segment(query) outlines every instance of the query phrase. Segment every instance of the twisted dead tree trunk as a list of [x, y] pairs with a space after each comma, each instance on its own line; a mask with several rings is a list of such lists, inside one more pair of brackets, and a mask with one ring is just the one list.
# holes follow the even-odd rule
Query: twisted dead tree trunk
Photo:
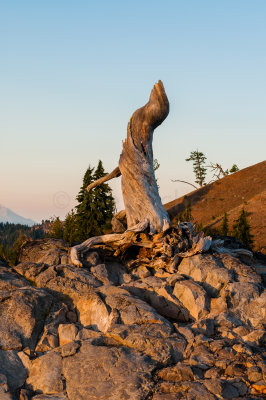
[[154, 129], [162, 123], [169, 113], [169, 103], [162, 83], [160, 80], [154, 87], [151, 93], [149, 101], [145, 106], [135, 111], [128, 124], [127, 133], [127, 138], [123, 144], [123, 150], [119, 162], [119, 168], [122, 175], [122, 189], [126, 213], [127, 217], [128, 229], [130, 229], [144, 226], [149, 227], [151, 233], [164, 231], [170, 227], [170, 219], [162, 204], [158, 191], [153, 168], [153, 157], [152, 142]]
[[[118, 167], [109, 174], [88, 186], [88, 191], [102, 183], [122, 174], [122, 189], [127, 219], [128, 231], [140, 232], [148, 229], [151, 234], [166, 231], [171, 225], [169, 217], [163, 206], [159, 195], [153, 168], [153, 156], [152, 143], [154, 130], [162, 123], [169, 113], [169, 103], [164, 88], [163, 83], [160, 81], [154, 85], [151, 93], [150, 98], [147, 104], [134, 112], [128, 124], [127, 131], [127, 137], [123, 144], [123, 149], [120, 158]], [[71, 257], [74, 264], [82, 266], [78, 258], [78, 253], [87, 249], [95, 243], [119, 243], [119, 238], [117, 234], [115, 236], [109, 235], [89, 239], [82, 244], [71, 248]], [[124, 243], [125, 235], [121, 233], [121, 239]]]

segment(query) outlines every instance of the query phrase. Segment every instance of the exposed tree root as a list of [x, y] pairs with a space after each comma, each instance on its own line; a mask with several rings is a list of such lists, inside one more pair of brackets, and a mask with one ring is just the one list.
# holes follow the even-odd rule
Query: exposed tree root
[[[79, 267], [83, 267], [81, 259], [82, 254], [93, 248], [94, 246], [105, 245], [112, 249], [113, 256], [118, 257], [126, 263], [129, 268], [134, 268], [140, 265], [146, 265], [150, 267], [156, 268], [163, 265], [171, 270], [175, 269], [181, 259], [195, 254], [207, 251], [211, 245], [211, 237], [204, 237], [203, 233], [195, 234], [192, 223], [181, 223], [178, 228], [171, 228], [164, 232], [153, 234], [148, 233], [148, 229], [145, 230], [145, 223], [142, 227], [144, 231], [139, 231], [140, 226], [135, 226], [132, 229], [120, 234], [111, 234], [93, 237], [78, 245], [71, 248], [70, 256], [73, 264]], [[139, 248], [133, 258], [128, 255], [131, 248]]]

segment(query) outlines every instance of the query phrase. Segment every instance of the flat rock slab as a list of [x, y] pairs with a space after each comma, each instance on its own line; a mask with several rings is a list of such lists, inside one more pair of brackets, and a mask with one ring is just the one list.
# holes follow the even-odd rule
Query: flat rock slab
[[176, 334], [174, 335], [170, 328], [161, 324], [127, 325], [128, 326], [118, 324], [111, 329], [108, 333], [108, 335], [118, 341], [118, 342], [135, 350], [143, 353], [149, 356], [154, 360], [163, 364], [169, 364], [177, 361], [183, 359], [183, 354], [186, 347], [186, 342], [181, 336]]
[[66, 264], [69, 262], [68, 251], [68, 247], [62, 240], [58, 239], [48, 238], [31, 241], [28, 241], [22, 248], [19, 255], [19, 262], [33, 262], [40, 263], [44, 262], [50, 265]]
[[189, 313], [180, 301], [173, 295], [171, 286], [168, 285], [159, 278], [154, 276], [150, 276], [140, 280], [134, 281], [122, 286], [127, 290], [133, 295], [138, 297], [147, 302], [161, 315], [167, 318], [181, 322], [185, 322], [189, 320]]
[[51, 306], [53, 299], [51, 295], [44, 290], [31, 287], [25, 287], [10, 291], [0, 291], [0, 347], [5, 350], [19, 350], [25, 347], [34, 348], [39, 335], [43, 327], [45, 318]]
[[86, 269], [79, 269], [71, 265], [65, 265], [51, 266], [41, 263], [30, 263], [20, 263], [15, 267], [16, 271], [32, 282], [38, 287], [49, 288], [59, 295], [62, 294], [71, 298], [85, 294], [92, 287], [96, 287], [101, 286], [101, 282], [97, 281], [95, 277]]
[[136, 297], [131, 295], [127, 290], [117, 287], [109, 286], [99, 288], [98, 292], [105, 296], [105, 301], [107, 305], [114, 309], [119, 311], [121, 320], [125, 324], [145, 324], [154, 323], [169, 324], [169, 322], [163, 317], [153, 308], [148, 304], [144, 301]]
[[233, 280], [233, 273], [227, 269], [223, 267], [222, 263], [217, 261], [212, 255], [203, 255], [199, 254], [191, 257], [184, 258], [178, 267], [178, 272], [185, 275], [189, 276], [197, 282], [201, 282], [206, 291], [211, 295], [217, 295], [224, 285]]
[[257, 283], [242, 281], [240, 282], [234, 282], [227, 285], [221, 292], [222, 297], [229, 299], [231, 306], [234, 310], [235, 315], [242, 320], [250, 324], [255, 328], [263, 328], [263, 326], [266, 322], [266, 293], [264, 290], [261, 294], [261, 287]]
[[107, 400], [129, 400], [127, 399], [135, 400], [144, 399], [153, 387], [151, 373], [155, 366], [148, 358], [130, 350], [124, 347], [116, 348], [117, 347], [92, 346], [90, 341], [84, 341], [79, 352], [72, 356], [63, 359], [63, 371], [66, 381], [66, 389], [69, 400]]
[[159, 371], [158, 376], [162, 379], [166, 381], [176, 382], [183, 381], [193, 381], [194, 379], [194, 375], [192, 370], [190, 366], [188, 365], [183, 364], [179, 362], [175, 365], [174, 366], [165, 368]]
[[230, 254], [226, 253], [225, 254], [221, 253], [223, 254], [219, 254], [219, 258], [225, 268], [234, 273], [235, 277], [239, 282], [260, 283], [262, 281], [261, 277], [258, 273], [254, 267], [247, 265], [243, 263], [238, 259]]
[[173, 293], [177, 298], [189, 312], [191, 316], [197, 320], [197, 319], [205, 317], [208, 313], [209, 309], [209, 298], [206, 292], [203, 287], [191, 280], [185, 280], [183, 281], [176, 282]]
[[27, 385], [30, 389], [38, 391], [47, 394], [61, 393], [64, 389], [62, 378], [62, 359], [60, 354], [54, 351], [50, 351], [39, 357], [33, 361], [29, 372], [29, 376], [27, 380]]
[[24, 366], [17, 352], [12, 350], [8, 351], [4, 351], [0, 350], [0, 373], [1, 379], [3, 383], [7, 382], [8, 389], [11, 391], [14, 391], [23, 385], [26, 379], [27, 375], [27, 371]]
[[13, 290], [21, 287], [28, 286], [29, 282], [17, 273], [10, 267], [6, 264], [0, 260], [0, 290]]
[[127, 272], [125, 267], [121, 264], [114, 262], [107, 262], [109, 263], [95, 265], [90, 268], [90, 272], [94, 275], [96, 279], [100, 281], [104, 284], [109, 284], [118, 285], [123, 283], [124, 281], [124, 276]]
[[201, 383], [188, 381], [179, 382], [178, 383], [172, 382], [163, 382], [158, 384], [156, 388], [157, 393], [153, 396], [152, 400], [213, 400], [218, 399], [208, 391]]
[[109, 311], [106, 305], [102, 300], [99, 295], [91, 289], [84, 295], [77, 298], [74, 298], [74, 302], [76, 307], [80, 322], [84, 327], [88, 326], [92, 326], [99, 331], [106, 332], [112, 320], [112, 315]]

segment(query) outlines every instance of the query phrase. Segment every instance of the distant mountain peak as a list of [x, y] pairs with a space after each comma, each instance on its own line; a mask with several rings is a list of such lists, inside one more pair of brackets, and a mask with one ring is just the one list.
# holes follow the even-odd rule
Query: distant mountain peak
[[10, 209], [0, 204], [0, 222], [6, 223], [7, 222], [16, 224], [20, 224], [25, 225], [32, 226], [37, 223], [36, 222], [28, 218], [25, 218], [17, 214]]

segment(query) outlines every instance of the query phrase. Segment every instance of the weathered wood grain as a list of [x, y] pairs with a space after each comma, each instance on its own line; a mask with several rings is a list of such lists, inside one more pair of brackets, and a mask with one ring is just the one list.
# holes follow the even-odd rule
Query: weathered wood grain
[[152, 233], [163, 231], [170, 227], [170, 219], [162, 204], [158, 191], [153, 168], [153, 154], [152, 145], [154, 129], [162, 123], [169, 113], [169, 103], [162, 83], [160, 80], [153, 88], [148, 103], [133, 114], [128, 124], [127, 133], [127, 138], [123, 143], [123, 148], [118, 165], [122, 175], [122, 190], [127, 218], [128, 228], [131, 229], [137, 226], [147, 225]]
[[[170, 219], [162, 204], [159, 194], [154, 172], [153, 163], [153, 151], [152, 147], [153, 135], [154, 130], [162, 123], [169, 113], [169, 103], [164, 88], [163, 83], [160, 81], [153, 86], [149, 100], [146, 105], [136, 110], [130, 119], [127, 129], [127, 137], [123, 143], [123, 147], [118, 166], [109, 174], [93, 183], [87, 187], [88, 191], [105, 182], [115, 177], [122, 175], [122, 189], [127, 219], [128, 232], [140, 232], [147, 230], [152, 234], [165, 231], [171, 227]], [[71, 248], [71, 258], [73, 263], [78, 266], [83, 265], [79, 260], [79, 253], [84, 251], [95, 244], [116, 242], [122, 240], [129, 240], [128, 236], [118, 235], [114, 234], [99, 237], [91, 238], [79, 245]]]

